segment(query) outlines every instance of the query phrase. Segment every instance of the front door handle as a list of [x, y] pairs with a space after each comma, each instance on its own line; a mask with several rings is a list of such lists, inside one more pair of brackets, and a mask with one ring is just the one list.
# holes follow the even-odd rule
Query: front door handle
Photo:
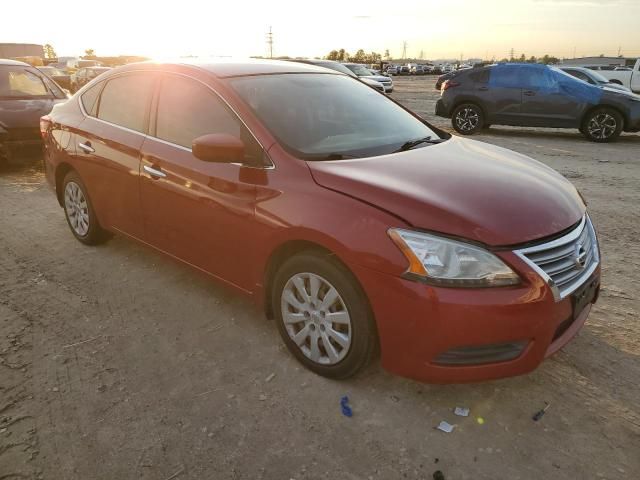
[[164, 178], [167, 176], [164, 172], [159, 169], [147, 165], [143, 165], [143, 170], [149, 174], [152, 178]]
[[481, 91], [488, 91], [488, 87], [480, 87], [476, 90]]
[[86, 153], [88, 154], [96, 152], [95, 151], [95, 149], [91, 146], [91, 142], [87, 141], [84, 143], [78, 143], [78, 147]]
[[536, 94], [536, 92], [534, 91], [528, 90], [523, 92], [523, 94], [526, 96], [535, 96]]

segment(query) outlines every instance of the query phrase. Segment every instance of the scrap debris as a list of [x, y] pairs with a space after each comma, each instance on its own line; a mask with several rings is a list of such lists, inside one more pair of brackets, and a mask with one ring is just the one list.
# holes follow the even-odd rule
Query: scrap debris
[[467, 417], [469, 416], [470, 410], [469, 408], [463, 407], [456, 407], [454, 411], [454, 414], [458, 416]]
[[543, 417], [547, 410], [550, 406], [550, 403], [547, 403], [545, 407], [537, 412], [533, 415], [532, 419], [537, 422], [538, 421]]
[[343, 415], [347, 417], [351, 417], [353, 416], [353, 412], [351, 408], [348, 404], [349, 400], [348, 396], [343, 396], [340, 401], [341, 410]]
[[445, 421], [441, 421], [437, 428], [437, 429], [442, 431], [446, 433], [450, 433], [454, 430], [455, 426]]

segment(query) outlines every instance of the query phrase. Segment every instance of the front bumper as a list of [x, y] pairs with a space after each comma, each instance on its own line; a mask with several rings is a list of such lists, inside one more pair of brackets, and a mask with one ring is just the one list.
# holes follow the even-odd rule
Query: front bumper
[[640, 107], [638, 107], [632, 111], [629, 117], [628, 122], [626, 122], [624, 130], [628, 132], [636, 132], [640, 131]]
[[[579, 330], [586, 320], [591, 306], [587, 305], [575, 318], [570, 296], [557, 303], [547, 283], [515, 254], [509, 252], [500, 255], [523, 275], [523, 284], [515, 287], [484, 289], [459, 289], [435, 287], [353, 265], [349, 265], [368, 294], [377, 324], [384, 368], [392, 373], [430, 383], [460, 383], [481, 381], [524, 374], [532, 371], [547, 357], [563, 347]], [[469, 352], [476, 357], [471, 363], [451, 363], [446, 360], [452, 356], [461, 359], [461, 353]], [[598, 288], [600, 271], [599, 267], [589, 280]]]

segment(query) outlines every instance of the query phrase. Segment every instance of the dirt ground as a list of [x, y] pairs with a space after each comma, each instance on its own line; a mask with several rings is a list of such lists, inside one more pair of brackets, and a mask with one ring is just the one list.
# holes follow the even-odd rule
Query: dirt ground
[[[577, 131], [493, 127], [475, 138], [510, 148], [539, 159], [567, 176], [584, 193], [599, 234], [603, 256], [603, 290], [599, 301], [578, 337], [534, 372], [526, 376], [479, 384], [440, 386], [422, 384], [389, 375], [377, 363], [353, 380], [338, 382], [318, 377], [299, 366], [282, 345], [274, 324], [239, 297], [192, 270], [120, 237], [93, 249], [74, 240], [38, 166], [0, 171], [0, 479], [355, 479], [431, 479], [436, 469], [451, 479], [640, 479], [640, 192], [640, 135], [625, 134], [611, 146], [586, 142]], [[433, 77], [397, 78], [393, 97], [447, 129], [449, 121], [435, 117]], [[343, 417], [339, 405], [341, 396], [348, 394], [355, 416]], [[442, 419], [458, 425], [450, 435], [433, 429]], [[471, 408], [470, 418], [455, 417], [451, 410], [458, 405]], [[534, 423], [531, 416], [549, 401], [551, 405], [543, 419]]]

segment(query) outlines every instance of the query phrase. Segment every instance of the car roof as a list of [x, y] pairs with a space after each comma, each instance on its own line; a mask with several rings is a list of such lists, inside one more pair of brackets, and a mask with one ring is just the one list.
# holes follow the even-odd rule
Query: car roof
[[176, 61], [158, 62], [142, 62], [147, 64], [152, 63], [158, 65], [171, 65], [190, 66], [205, 70], [220, 78], [240, 76], [273, 74], [288, 73], [329, 73], [326, 68], [306, 63], [302, 63], [287, 61], [260, 59], [241, 59], [225, 58], [203, 59], [196, 58], [192, 59], [180, 59]]
[[30, 66], [30, 65], [24, 62], [14, 60], [6, 59], [0, 59], [0, 65], [20, 66]]

